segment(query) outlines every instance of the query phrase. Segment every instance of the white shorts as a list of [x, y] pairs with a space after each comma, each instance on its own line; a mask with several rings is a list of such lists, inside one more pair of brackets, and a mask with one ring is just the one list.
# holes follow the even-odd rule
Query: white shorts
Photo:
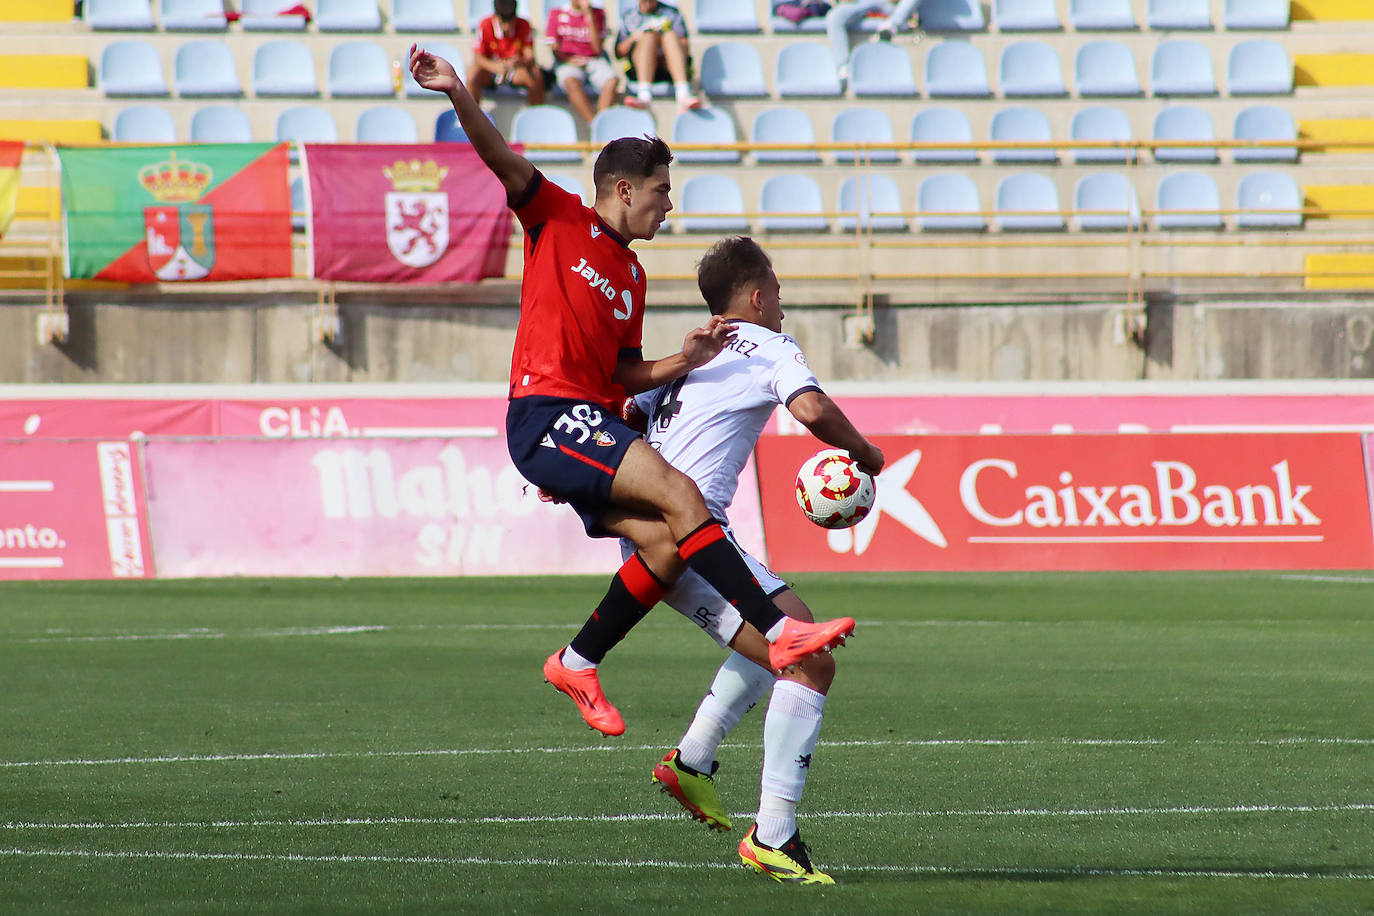
[[[705, 632], [723, 648], [728, 648], [730, 642], [737, 634], [744, 621], [738, 610], [727, 601], [697, 573], [688, 569], [665, 596], [664, 601]], [[727, 537], [740, 553], [765, 594], [771, 597], [787, 587], [785, 582], [763, 564], [739, 546], [729, 528], [724, 528]], [[628, 559], [636, 549], [634, 543], [627, 539], [621, 539], [622, 558]]]
[[560, 88], [569, 78], [589, 83], [596, 93], [600, 93], [607, 83], [618, 78], [618, 74], [614, 67], [603, 57], [589, 59], [585, 67], [564, 62], [558, 63], [555, 68], [555, 79]]

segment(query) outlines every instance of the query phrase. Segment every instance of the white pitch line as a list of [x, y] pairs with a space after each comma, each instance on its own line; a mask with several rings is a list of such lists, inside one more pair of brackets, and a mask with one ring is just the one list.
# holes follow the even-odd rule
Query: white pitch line
[[44, 643], [63, 642], [67, 643], [212, 639], [221, 639], [233, 637], [252, 638], [275, 638], [305, 636], [349, 635], [357, 633], [385, 631], [391, 628], [385, 625], [340, 625], [334, 626], [244, 630], [231, 632], [208, 630], [146, 634], [115, 634], [91, 636], [54, 636], [29, 638], [26, 643]]
[[1283, 580], [1335, 583], [1362, 584], [1369, 584], [1374, 583], [1374, 577], [1362, 576], [1344, 576], [1309, 574], [1281, 574], [1276, 577]]

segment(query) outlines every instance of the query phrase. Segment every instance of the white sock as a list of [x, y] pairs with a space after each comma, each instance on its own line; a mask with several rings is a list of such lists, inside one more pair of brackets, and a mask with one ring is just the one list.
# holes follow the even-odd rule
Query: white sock
[[801, 798], [822, 723], [822, 713], [826, 696], [794, 681], [779, 680], [774, 688], [764, 723], [764, 754], [759, 811], [756, 820], [755, 837], [765, 845], [776, 848], [786, 842], [796, 830], [796, 808]]
[[691, 93], [689, 83], [685, 82], [674, 83], [676, 99], [680, 101], [690, 96]]
[[775, 678], [770, 672], [736, 652], [732, 652], [720, 667], [707, 694], [703, 699], [693, 720], [678, 746], [680, 762], [697, 771], [709, 774], [719, 745], [743, 717], [774, 684]]
[[769, 643], [776, 642], [781, 636], [786, 622], [788, 618], [783, 615], [764, 635], [766, 639]]
[[652, 94], [650, 84], [639, 82], [631, 82], [629, 85], [630, 90], [641, 100], [647, 102], [652, 101]]
[[583, 657], [579, 654], [569, 645], [562, 653], [562, 662], [568, 669], [576, 671], [597, 669], [597, 664]]

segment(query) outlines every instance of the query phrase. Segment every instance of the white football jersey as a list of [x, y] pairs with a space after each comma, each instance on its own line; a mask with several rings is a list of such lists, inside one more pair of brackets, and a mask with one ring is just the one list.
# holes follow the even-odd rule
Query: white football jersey
[[672, 465], [692, 478], [698, 485], [713, 516], [723, 519], [736, 491], [739, 476], [773, 410], [807, 390], [821, 389], [795, 339], [753, 323], [735, 322], [735, 337], [714, 360], [669, 384], [635, 397], [640, 408], [650, 417], [646, 439]]

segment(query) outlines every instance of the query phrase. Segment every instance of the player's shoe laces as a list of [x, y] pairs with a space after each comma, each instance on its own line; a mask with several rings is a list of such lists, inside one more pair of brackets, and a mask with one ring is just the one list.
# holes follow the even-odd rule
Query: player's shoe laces
[[659, 784], [662, 792], [671, 795], [695, 819], [705, 824], [713, 830], [728, 831], [733, 829], [728, 815], [718, 797], [713, 779], [719, 763], [713, 761], [710, 775], [691, 770], [679, 761], [679, 749], [673, 749], [652, 770], [652, 781]]
[[548, 657], [543, 668], [544, 679], [558, 690], [572, 698], [584, 719], [590, 727], [608, 736], [618, 736], [625, 732], [625, 724], [621, 715], [605, 696], [595, 669], [576, 671], [567, 668], [561, 661], [561, 649]]
[[739, 845], [739, 855], [745, 865], [780, 882], [804, 884], [835, 885], [833, 877], [814, 868], [809, 857], [809, 850], [797, 831], [780, 847], [775, 849], [758, 842], [755, 836], [757, 825], [753, 825]]
[[769, 648], [769, 662], [775, 671], [781, 672], [811, 655], [844, 645], [846, 638], [853, 636], [855, 625], [853, 618], [846, 617], [818, 623], [809, 623], [786, 617], [782, 634]]

